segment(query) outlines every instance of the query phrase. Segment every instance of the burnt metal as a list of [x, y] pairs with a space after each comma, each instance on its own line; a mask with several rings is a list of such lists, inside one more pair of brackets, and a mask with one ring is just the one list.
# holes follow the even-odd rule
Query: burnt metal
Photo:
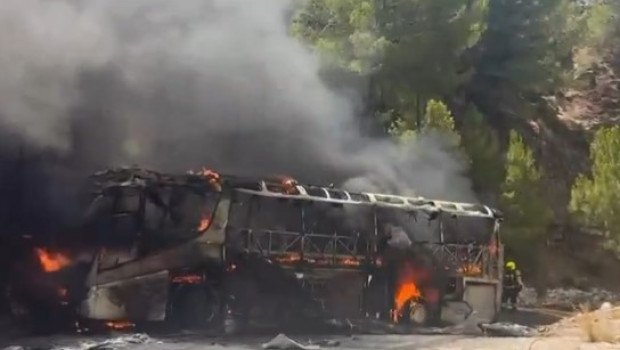
[[[109, 289], [110, 299], [120, 310], [127, 309], [132, 318], [139, 321], [162, 317], [162, 312], [184, 324], [193, 320], [179, 316], [191, 309], [186, 300], [207, 299], [196, 307], [210, 316], [198, 319], [202, 325], [223, 322], [230, 316], [247, 320], [275, 318], [289, 324], [304, 314], [305, 320], [328, 316], [329, 284], [335, 280], [349, 278], [359, 284], [357, 314], [379, 315], [386, 320], [393, 302], [395, 269], [400, 259], [426, 260], [426, 266], [434, 271], [435, 279], [429, 283], [443, 295], [454, 280], [456, 298], [463, 293], [463, 278], [472, 276], [491, 281], [501, 279], [501, 252], [496, 251], [500, 243], [496, 231], [492, 236], [498, 246], [494, 247], [485, 243], [445, 243], [443, 220], [465, 206], [390, 195], [351, 193], [333, 188], [294, 184], [274, 181], [215, 174], [189, 174], [169, 175], [138, 168], [119, 168], [95, 173], [91, 179], [92, 204], [87, 214], [84, 227], [95, 231], [95, 248], [104, 243], [114, 248], [129, 248], [134, 254], [129, 261], [100, 265], [101, 252], [96, 252], [91, 274], [81, 273], [81, 282], [69, 292], [79, 300], [86, 298], [84, 287], [96, 292], [99, 287]], [[383, 226], [391, 220], [429, 221], [439, 220], [436, 242], [413, 242], [407, 250], [385, 246]], [[275, 223], [283, 227], [270, 227], [256, 222], [262, 200], [268, 200], [285, 206], [290, 213], [272, 213], [295, 223], [292, 228], [287, 221]], [[347, 206], [364, 207], [363, 220], [350, 227], [344, 224]], [[182, 205], [194, 195], [205, 200], [202, 208], [192, 208], [200, 213], [195, 217], [183, 211]], [[102, 224], [102, 214], [116, 223], [125, 218], [131, 223], [125, 237], [120, 230]], [[484, 206], [469, 205], [468, 210], [484, 220], [497, 218], [500, 214], [486, 215]], [[198, 283], [182, 283], [177, 277], [185, 273], [194, 273], [202, 276]], [[210, 223], [206, 230], [198, 232], [198, 224], [205, 212]], [[147, 219], [150, 208], [158, 209], [157, 219]], [[233, 219], [235, 205], [246, 209]], [[161, 272], [159, 277], [148, 280], [140, 277]], [[206, 199], [210, 195], [218, 198], [212, 205]], [[478, 267], [474, 275], [463, 268]], [[333, 226], [329, 220], [339, 221]], [[89, 300], [96, 306], [94, 297]]]

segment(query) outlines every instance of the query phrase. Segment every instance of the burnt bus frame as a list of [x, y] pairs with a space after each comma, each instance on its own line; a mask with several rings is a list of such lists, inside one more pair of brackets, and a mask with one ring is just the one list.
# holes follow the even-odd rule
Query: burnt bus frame
[[[140, 257], [139, 260], [148, 260], [156, 262], [145, 268], [136, 267], [130, 272], [117, 274], [112, 270], [117, 270], [123, 266], [106, 269], [103, 274], [102, 278], [97, 278], [96, 263], [95, 261], [87, 287], [95, 288], [102, 283], [109, 283], [118, 279], [137, 278], [143, 275], [165, 270], [171, 271], [202, 265], [205, 258], [215, 264], [226, 266], [230, 252], [237, 249], [228, 245], [229, 239], [227, 220], [235, 192], [245, 192], [258, 197], [274, 197], [301, 203], [302, 218], [303, 222], [303, 204], [317, 199], [307, 195], [291, 195], [269, 191], [265, 181], [253, 181], [253, 186], [237, 186], [233, 183], [227, 185], [224, 178], [224, 185], [214, 211], [210, 227], [199, 237], [181, 247], [172, 248], [165, 252], [158, 252], [150, 256]], [[342, 204], [359, 204], [372, 206], [373, 220], [374, 227], [372, 231], [374, 235], [373, 239], [366, 242], [369, 246], [364, 257], [364, 263], [360, 264], [358, 270], [362, 273], [369, 274], [386, 268], [377, 265], [375, 259], [369, 258], [370, 253], [377, 254], [376, 239], [378, 235], [376, 208], [379, 206], [397, 208], [403, 207], [389, 203], [392, 198], [404, 198], [404, 203], [407, 203], [408, 198], [396, 196], [368, 194], [360, 194], [373, 199], [367, 202], [351, 201], [352, 195], [344, 191], [349, 200], [335, 200], [328, 197], [319, 200], [337, 205]], [[493, 234], [499, 247], [502, 247], [499, 238], [499, 222], [501, 218], [491, 209], [487, 208], [489, 215], [485, 217], [477, 214], [470, 215], [496, 220], [496, 227]], [[405, 209], [425, 211], [438, 205], [430, 201], [419, 198], [414, 199], [421, 204], [417, 208], [409, 206]], [[139, 185], [134, 187], [140, 189], [140, 207], [137, 219], [142, 222], [144, 214], [144, 191], [148, 186]], [[302, 247], [299, 253], [300, 259], [294, 268], [307, 270], [313, 268], [305, 262], [306, 253]], [[302, 222], [301, 241], [313, 238], [312, 234], [307, 234]], [[497, 276], [487, 276], [480, 279], [483, 283], [487, 280], [501, 281], [501, 273]], [[193, 180], [194, 184], [198, 181], [202, 181], [203, 185], [195, 185], [204, 189], [204, 177], [196, 176]], [[171, 186], [177, 185], [187, 187], [185, 183], [174, 180], [166, 185]], [[387, 203], [382, 203], [376, 199], [380, 197], [389, 198]], [[386, 307], [392, 308], [392, 300], [386, 300]], [[315, 187], [321, 189], [327, 194], [332, 189]], [[393, 289], [389, 285], [394, 282], [386, 284], [386, 290]], [[214, 239], [204, 239], [214, 233]], [[84, 308], [83, 313], [88, 316], [88, 308]], [[501, 266], [501, 257], [497, 261], [497, 266]], [[386, 298], [391, 299], [391, 293], [387, 292]], [[117, 185], [112, 187], [127, 187], [127, 185]], [[444, 209], [439, 209], [434, 212], [441, 213]], [[251, 246], [247, 245], [244, 250], [248, 251]], [[468, 213], [462, 212], [457, 215], [467, 215]], [[218, 220], [218, 212], [223, 216]], [[248, 219], [252, 216], [249, 210]], [[280, 185], [272, 183], [272, 187]], [[442, 229], [439, 234], [443, 237]], [[131, 266], [133, 261], [126, 264]]]

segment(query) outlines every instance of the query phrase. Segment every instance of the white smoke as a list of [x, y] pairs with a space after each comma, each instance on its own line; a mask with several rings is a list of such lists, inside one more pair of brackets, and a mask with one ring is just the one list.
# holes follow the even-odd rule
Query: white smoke
[[73, 154], [98, 166], [131, 163], [177, 171], [204, 165], [250, 175], [285, 173], [310, 182], [348, 181], [347, 186], [359, 189], [396, 192], [410, 192], [456, 200], [474, 200], [469, 185], [462, 175], [463, 163], [441, 147], [440, 139], [419, 139], [407, 149], [385, 140], [367, 139], [360, 134], [351, 100], [328, 89], [319, 77], [320, 61], [297, 40], [289, 36], [285, 17], [290, 3], [282, 0], [121, 0], [1, 0], [0, 8], [0, 122], [38, 148]]

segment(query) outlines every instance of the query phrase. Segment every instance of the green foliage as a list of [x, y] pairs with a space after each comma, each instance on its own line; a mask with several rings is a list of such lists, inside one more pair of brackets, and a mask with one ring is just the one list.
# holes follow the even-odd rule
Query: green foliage
[[394, 138], [396, 142], [403, 144], [408, 144], [413, 141], [414, 141], [417, 133], [415, 129], [409, 126], [407, 122], [403, 119], [396, 119], [392, 123], [388, 129], [388, 134]]
[[511, 94], [534, 93], [548, 93], [563, 83], [572, 67], [572, 50], [581, 40], [583, 20], [580, 8], [574, 0], [546, 0], [542, 1], [526, 0], [521, 1], [507, 0], [495, 0], [490, 2], [488, 22], [488, 28], [483, 37], [476, 63], [476, 79], [477, 89], [492, 96], [494, 91], [505, 95], [499, 97], [512, 97]]
[[450, 145], [454, 147], [458, 147], [461, 141], [461, 137], [456, 130], [455, 125], [454, 118], [451, 111], [449, 109], [443, 102], [435, 100], [430, 100], [427, 105], [424, 117], [424, 122], [422, 128], [422, 132], [438, 132], [447, 138]]
[[[505, 128], [513, 122], [508, 120], [506, 110], [527, 117], [544, 95], [567, 88], [580, 70], [586, 73], [598, 58], [591, 47], [620, 46], [620, 1], [604, 0], [581, 1], [570, 0], [305, 0], [293, 22], [292, 32], [328, 59], [332, 60], [347, 74], [368, 78], [368, 114], [398, 142], [408, 143], [422, 133], [440, 130], [454, 139], [454, 144], [466, 153], [470, 162], [470, 175], [478, 193], [498, 195], [506, 217], [507, 239], [525, 244], [542, 241], [552, 216], [541, 190], [541, 173], [530, 150], [516, 132], [511, 132], [509, 148], [504, 158], [497, 135], [487, 121], [493, 121], [494, 128]], [[592, 177], [578, 177], [573, 188], [571, 209], [584, 223], [604, 227], [611, 237], [620, 234], [612, 232], [620, 223], [612, 214], [619, 212], [613, 178], [620, 178], [620, 170], [614, 175], [600, 175], [612, 172], [612, 155], [606, 161], [593, 159]], [[479, 108], [468, 111], [455, 110], [458, 120], [456, 124], [452, 113], [442, 101], [454, 101], [462, 97]], [[604, 148], [603, 141], [595, 141], [592, 147]]]
[[451, 112], [448, 108], [443, 102], [435, 100], [430, 100], [427, 105], [425, 114], [424, 119], [424, 123], [423, 128], [426, 130], [440, 130], [448, 132], [455, 132], [455, 124], [454, 119]]
[[613, 243], [620, 244], [620, 126], [599, 129], [596, 133], [590, 148], [590, 155], [592, 166], [590, 176], [581, 175], [575, 181], [572, 188], [569, 209], [579, 221], [586, 225], [600, 229]]
[[360, 73], [366, 73], [372, 70], [379, 62], [386, 44], [383, 38], [378, 34], [375, 22], [375, 1], [371, 0], [308, 0], [303, 7], [294, 18], [291, 29], [293, 34], [309, 43], [323, 53], [328, 55], [345, 69]]
[[503, 155], [498, 136], [486, 122], [484, 115], [475, 107], [471, 107], [466, 116], [466, 123], [462, 131], [462, 144], [465, 152], [470, 160], [470, 178], [472, 179], [474, 190], [478, 193], [490, 197], [499, 192], [499, 187], [503, 179], [504, 174], [503, 163]]
[[382, 5], [377, 7], [377, 21], [380, 31], [389, 44], [387, 48], [381, 78], [411, 96], [420, 95], [424, 100], [449, 93], [469, 79], [472, 73], [471, 67], [462, 64], [462, 54], [477, 43], [485, 29], [485, 18], [488, 0], [395, 0], [387, 2], [381, 1]]
[[456, 130], [453, 116], [447, 105], [440, 101], [431, 99], [427, 105], [424, 117], [424, 124], [420, 130], [416, 130], [414, 124], [402, 118], [395, 120], [388, 129], [388, 133], [403, 142], [409, 141], [415, 138], [416, 133], [426, 133], [437, 132], [448, 137], [451, 144], [458, 147], [460, 140], [460, 136]]
[[477, 43], [485, 29], [485, 18], [488, 0], [396, 0], [387, 2], [382, 0], [308, 0], [295, 18], [292, 28], [294, 34], [308, 42], [320, 52], [328, 55], [337, 61], [341, 67], [361, 74], [372, 75], [372, 88], [379, 91], [379, 104], [389, 109], [397, 110], [401, 117], [411, 118], [419, 124], [427, 100], [448, 95], [469, 79], [473, 71], [462, 59], [463, 53]]
[[608, 43], [608, 41], [614, 37], [615, 33], [614, 27], [618, 23], [616, 19], [618, 14], [620, 14], [620, 7], [613, 3], [598, 1], [593, 4], [588, 8], [587, 13], [586, 25], [587, 31], [587, 44], [599, 48]]
[[545, 238], [546, 230], [552, 219], [552, 215], [544, 199], [541, 187], [541, 180], [542, 174], [536, 165], [532, 150], [526, 146], [521, 137], [514, 130], [510, 132], [509, 147], [506, 154], [505, 177], [501, 187], [502, 193], [500, 200], [500, 205], [505, 215], [505, 239], [514, 244], [517, 249], [526, 247], [534, 242], [539, 242]]

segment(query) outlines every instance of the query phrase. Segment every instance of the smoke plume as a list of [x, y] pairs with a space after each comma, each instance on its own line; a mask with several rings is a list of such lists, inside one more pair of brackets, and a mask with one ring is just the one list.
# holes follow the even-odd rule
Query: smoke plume
[[422, 195], [455, 200], [474, 200], [468, 183], [461, 175], [463, 163], [441, 147], [441, 140], [423, 138], [405, 148], [386, 141], [362, 136], [356, 117], [356, 105], [350, 95], [331, 91], [319, 78], [320, 63], [307, 47], [289, 35], [286, 17], [291, 3], [281, 0], [122, 0], [1, 0], [0, 8], [0, 121], [3, 133], [18, 135], [30, 151], [46, 154], [46, 174], [60, 181], [50, 198], [56, 198], [83, 172], [114, 165], [139, 165], [167, 171], [183, 171], [204, 165], [223, 171], [248, 175], [287, 174], [309, 183], [339, 183], [355, 189], [397, 192], [415, 192]]

